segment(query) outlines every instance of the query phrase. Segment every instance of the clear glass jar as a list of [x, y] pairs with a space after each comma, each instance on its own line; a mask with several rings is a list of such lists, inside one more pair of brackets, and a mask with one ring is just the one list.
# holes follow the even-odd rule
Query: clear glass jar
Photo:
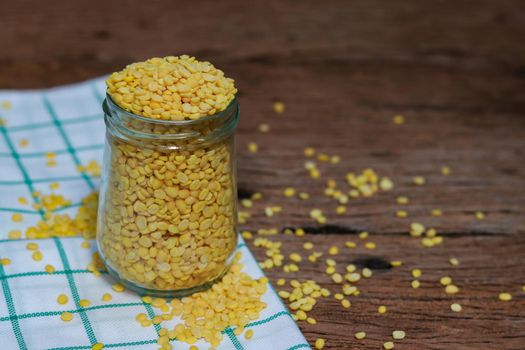
[[97, 228], [97, 241], [100, 254], [109, 272], [125, 286], [142, 294], [179, 297], [208, 288], [227, 271], [237, 244], [237, 213], [236, 166], [234, 148], [234, 132], [239, 119], [239, 107], [235, 98], [223, 112], [195, 120], [169, 121], [147, 118], [128, 112], [118, 106], [108, 94], [103, 104], [107, 129]]

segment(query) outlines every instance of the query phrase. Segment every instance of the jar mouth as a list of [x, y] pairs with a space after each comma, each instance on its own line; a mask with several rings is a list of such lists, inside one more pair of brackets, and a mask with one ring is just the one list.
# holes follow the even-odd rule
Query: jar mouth
[[146, 117], [127, 111], [117, 104], [112, 98], [110, 94], [106, 93], [106, 97], [102, 105], [105, 114], [109, 115], [116, 114], [145, 123], [176, 126], [189, 126], [202, 124], [212, 122], [230, 115], [238, 107], [237, 96], [235, 96], [225, 109], [217, 113], [196, 119], [174, 120], [155, 119]]
[[108, 132], [114, 136], [129, 142], [146, 141], [148, 140], [153, 141], [157, 144], [164, 143], [162, 147], [173, 148], [177, 148], [177, 142], [189, 142], [196, 146], [217, 142], [229, 136], [234, 132], [239, 120], [239, 107], [236, 96], [225, 109], [215, 114], [192, 120], [168, 120], [148, 118], [125, 110], [114, 101], [109, 94], [106, 94], [106, 98], [102, 104], [103, 110], [105, 115], [104, 119]]

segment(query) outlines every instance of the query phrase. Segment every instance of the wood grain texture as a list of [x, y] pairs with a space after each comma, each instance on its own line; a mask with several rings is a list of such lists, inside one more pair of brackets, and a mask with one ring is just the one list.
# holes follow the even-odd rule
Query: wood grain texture
[[[6, 1], [0, 13], [0, 88], [31, 88], [66, 83], [105, 74], [128, 63], [151, 56], [187, 53], [212, 61], [236, 79], [241, 92], [242, 120], [238, 131], [239, 187], [244, 194], [260, 191], [265, 197], [251, 209], [252, 216], [243, 229], [307, 227], [306, 237], [282, 235], [269, 238], [282, 240], [285, 253], [300, 251], [303, 241], [313, 241], [318, 249], [344, 245], [346, 240], [360, 241], [355, 233], [366, 229], [378, 249], [345, 249], [336, 257], [339, 269], [351, 262], [374, 268], [374, 277], [358, 282], [362, 292], [347, 311], [333, 298], [322, 300], [310, 314], [318, 320], [318, 325], [298, 323], [311, 343], [318, 337], [327, 338], [327, 349], [379, 349], [395, 328], [407, 331], [406, 339], [396, 343], [396, 349], [525, 349], [525, 340], [525, 256], [525, 30], [525, 3], [521, 1], [290, 1], [206, 1], [197, 3], [104, 1], [62, 2]], [[335, 216], [336, 202], [323, 196], [324, 180], [332, 177], [345, 189], [344, 174], [370, 167], [394, 180], [395, 190], [350, 202], [346, 216]], [[340, 165], [320, 165], [322, 180], [312, 180], [306, 175], [302, 150], [306, 146], [343, 157]], [[300, 273], [290, 275], [276, 269], [267, 271], [273, 281], [280, 277], [316, 280], [336, 292], [337, 288], [324, 273], [325, 265], [300, 263]], [[428, 250], [406, 233], [411, 221], [420, 221], [445, 237], [443, 245]], [[314, 195], [308, 202], [284, 198], [281, 190], [289, 185]], [[396, 219], [396, 195], [410, 196], [409, 219]], [[438, 278], [449, 274], [461, 290], [455, 297], [445, 294]], [[321, 228], [308, 217], [311, 208], [323, 208], [329, 224]], [[422, 268], [421, 289], [410, 289], [410, 269]], [[262, 213], [266, 205], [283, 205], [283, 212], [269, 219]], [[278, 117], [272, 110], [272, 102], [278, 98], [286, 103], [286, 113]], [[499, 302], [496, 295], [504, 290], [513, 293], [512, 302]], [[261, 148], [257, 155], [247, 153], [246, 144], [255, 140]], [[425, 176], [428, 184], [415, 187], [410, 180], [417, 175]], [[260, 122], [270, 123], [271, 133], [261, 134], [256, 128]], [[407, 121], [403, 126], [392, 124], [394, 114], [403, 114]], [[454, 301], [463, 305], [462, 313], [451, 313], [449, 306]], [[356, 341], [352, 334], [363, 329], [368, 333], [366, 340]], [[403, 267], [389, 269], [383, 262], [403, 260]], [[474, 213], [480, 209], [488, 215], [484, 221], [475, 220]], [[453, 169], [449, 177], [439, 174], [443, 164]], [[443, 209], [443, 217], [431, 217], [430, 209]], [[452, 255], [461, 261], [455, 269], [447, 262]], [[386, 305], [389, 311], [382, 316], [376, 312], [378, 305]], [[252, 248], [257, 257], [264, 258], [264, 250]]]

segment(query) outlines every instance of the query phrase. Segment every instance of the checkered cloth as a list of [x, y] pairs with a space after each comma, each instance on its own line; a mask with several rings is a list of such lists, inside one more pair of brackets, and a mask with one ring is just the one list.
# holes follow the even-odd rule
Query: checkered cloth
[[[77, 167], [94, 160], [101, 163], [105, 135], [101, 104], [105, 91], [103, 78], [78, 84], [43, 90], [21, 91], [0, 91], [0, 116], [6, 123], [0, 130], [0, 259], [10, 259], [10, 264], [0, 264], [0, 349], [91, 349], [93, 344], [103, 343], [105, 348], [128, 349], [156, 349], [160, 326], [142, 327], [134, 318], [139, 313], [146, 313], [151, 319], [157, 310], [142, 302], [139, 296], [129, 291], [118, 293], [112, 290], [113, 279], [105, 274], [98, 277], [86, 270], [96, 248], [95, 242], [91, 240], [89, 249], [81, 248], [82, 238], [57, 238], [37, 240], [43, 259], [35, 262], [26, 246], [28, 240], [8, 240], [7, 235], [10, 230], [23, 230], [41, 220], [41, 213], [28, 205], [19, 204], [18, 197], [32, 199], [31, 194], [35, 191], [50, 193], [49, 184], [59, 182], [60, 188], [54, 191], [72, 200], [72, 204], [56, 211], [74, 216], [82, 198], [98, 187], [100, 180], [78, 172]], [[248, 340], [234, 334], [232, 329], [224, 329], [224, 338], [218, 349], [265, 349], [281, 350], [311, 349], [273, 288], [269, 289], [262, 299], [269, 305], [261, 314], [261, 318], [245, 327], [254, 330], [254, 337]], [[250, 251], [241, 240], [237, 249], [242, 252], [245, 269], [253, 278], [260, 278], [263, 274]], [[46, 167], [46, 155], [49, 151], [55, 153], [57, 166]], [[70, 311], [74, 316], [71, 322], [63, 322], [59, 317], [63, 311]], [[65, 305], [57, 304], [58, 294], [66, 294], [70, 299]], [[187, 344], [173, 340], [174, 349], [189, 349]], [[43, 269], [46, 264], [54, 265], [56, 272], [49, 274]], [[22, 214], [23, 222], [14, 222], [11, 216], [16, 213]], [[92, 304], [87, 307], [80, 307], [80, 299], [88, 299]], [[112, 293], [112, 301], [102, 301], [103, 293]], [[201, 341], [196, 344], [200, 349], [208, 349], [210, 345]], [[30, 142], [23, 148], [20, 141], [26, 139]], [[169, 321], [167, 325], [173, 327], [177, 321]]]

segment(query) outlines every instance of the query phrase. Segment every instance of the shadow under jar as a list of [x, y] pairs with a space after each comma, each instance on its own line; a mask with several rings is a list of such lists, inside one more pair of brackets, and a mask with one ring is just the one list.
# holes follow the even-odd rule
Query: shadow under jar
[[222, 112], [195, 120], [169, 121], [147, 118], [126, 111], [120, 107], [107, 95], [103, 105], [106, 127], [106, 140], [97, 227], [97, 243], [100, 254], [109, 272], [128, 288], [142, 294], [170, 297], [182, 297], [208, 288], [226, 272], [231, 262], [237, 244], [236, 169], [234, 147], [234, 134], [239, 118], [239, 108], [236, 98]]

